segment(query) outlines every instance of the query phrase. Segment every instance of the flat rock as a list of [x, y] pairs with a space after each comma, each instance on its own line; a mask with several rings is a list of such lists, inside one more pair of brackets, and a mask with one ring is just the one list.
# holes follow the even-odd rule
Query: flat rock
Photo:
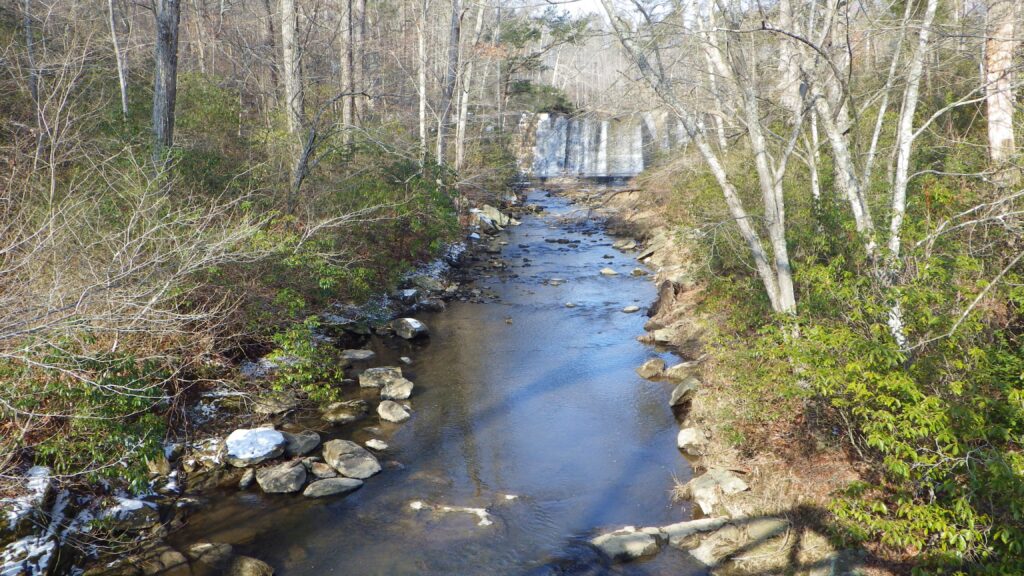
[[381, 388], [386, 385], [404, 379], [401, 368], [392, 366], [369, 368], [363, 371], [359, 376], [359, 381], [360, 387], [367, 388]]
[[286, 441], [285, 450], [285, 454], [290, 457], [305, 455], [314, 450], [320, 443], [320, 438], [319, 434], [313, 431], [306, 431], [298, 433], [281, 432]]
[[375, 351], [363, 349], [345, 349], [341, 354], [344, 359], [351, 362], [366, 362], [372, 360], [376, 355]]
[[607, 276], [611, 276], [618, 275], [618, 272], [613, 269], [607, 267], [600, 269], [600, 274]]
[[389, 445], [385, 442], [378, 439], [370, 439], [365, 442], [365, 446], [376, 451], [384, 451], [388, 449]]
[[381, 398], [387, 400], [403, 400], [408, 399], [411, 395], [414, 387], [414, 383], [404, 378], [399, 379], [386, 383], [381, 390]]
[[339, 439], [326, 442], [323, 447], [323, 455], [326, 462], [340, 474], [350, 478], [365, 479], [381, 471], [381, 466], [375, 457], [365, 449], [354, 442]]
[[645, 362], [641, 366], [636, 369], [637, 374], [646, 379], [653, 379], [661, 376], [665, 368], [665, 361], [660, 358], [651, 358]]
[[363, 485], [363, 481], [358, 479], [348, 478], [330, 478], [315, 481], [308, 485], [303, 492], [304, 497], [317, 498], [345, 494], [354, 491]]
[[720, 468], [712, 468], [705, 473], [689, 481], [685, 487], [684, 494], [699, 506], [703, 513], [709, 516], [713, 514], [716, 506], [721, 501], [721, 496], [735, 494], [749, 489], [748, 485], [731, 471]]
[[628, 561], [657, 553], [660, 548], [659, 540], [661, 536], [659, 529], [637, 529], [631, 525], [607, 534], [601, 535], [591, 540], [592, 544], [613, 559], [620, 561]]
[[687, 378], [673, 389], [670, 398], [670, 405], [674, 407], [689, 402], [700, 387], [700, 381], [696, 378], [691, 376]]
[[396, 402], [389, 400], [385, 400], [378, 405], [377, 412], [381, 419], [391, 422], [398, 423], [404, 422], [410, 418], [409, 412], [402, 406]]
[[639, 306], [633, 305], [623, 307], [622, 312], [627, 313], [634, 313], [639, 311], [640, 310]]
[[271, 428], [257, 428], [253, 429], [239, 429], [232, 432], [225, 441], [228, 463], [236, 467], [248, 467], [279, 456], [283, 453], [286, 445], [286, 439], [281, 433]]
[[404, 339], [409, 340], [427, 336], [429, 333], [427, 326], [422, 322], [413, 318], [400, 318], [392, 321], [392, 327], [398, 336]]
[[302, 489], [307, 477], [306, 468], [301, 463], [293, 462], [288, 462], [278, 465], [259, 469], [256, 473], [256, 481], [263, 491], [269, 493], [294, 493]]
[[366, 402], [359, 400], [353, 400], [333, 403], [327, 406], [321, 413], [321, 418], [326, 422], [337, 425], [341, 425], [357, 421], [367, 413], [368, 409]]
[[703, 431], [698, 428], [693, 427], [681, 429], [677, 437], [677, 446], [687, 454], [695, 456], [703, 455], [707, 445], [706, 437]]
[[705, 518], [678, 523], [660, 527], [660, 531], [667, 537], [670, 545], [677, 548], [688, 548], [693, 541], [693, 536], [702, 533], [720, 529], [729, 522], [729, 517]]

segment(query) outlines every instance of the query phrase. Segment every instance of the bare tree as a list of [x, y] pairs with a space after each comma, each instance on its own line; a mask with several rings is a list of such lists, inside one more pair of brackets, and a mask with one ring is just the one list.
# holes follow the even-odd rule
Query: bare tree
[[298, 22], [295, 0], [281, 0], [280, 7], [282, 21], [281, 29], [283, 60], [283, 76], [287, 124], [294, 156], [292, 160], [291, 176], [288, 206], [289, 212], [294, 211], [298, 193], [305, 175], [306, 167], [303, 139], [304, 91], [301, 63], [301, 47], [299, 43], [297, 28]]
[[461, 30], [461, 20], [462, 16], [460, 0], [451, 0], [451, 12], [447, 53], [447, 62], [438, 119], [436, 154], [436, 160], [439, 165], [443, 165], [446, 161], [447, 153], [447, 140], [459, 68], [459, 49]]
[[180, 12], [180, 0], [154, 0], [156, 32], [153, 110], [153, 132], [154, 140], [153, 159], [155, 164], [160, 164], [166, 159], [166, 150], [173, 146], [174, 121], [177, 87], [178, 47]]
[[481, 40], [483, 30], [485, 7], [482, 3], [478, 8], [470, 48], [469, 58], [459, 58], [463, 65], [463, 70], [460, 80], [460, 91], [456, 135], [456, 155], [455, 166], [456, 170], [462, 169], [465, 161], [465, 145], [469, 105], [476, 59], [475, 52]]
[[999, 181], [1005, 185], [1016, 181], [1018, 170], [1007, 166], [1015, 152], [1015, 140], [1013, 122], [1015, 96], [1012, 79], [1014, 53], [1018, 43], [1015, 37], [1018, 2], [1014, 0], [988, 0], [986, 20], [987, 26], [985, 49], [985, 75], [988, 143], [991, 162], [999, 171]]
[[122, 116], [126, 120], [129, 114], [128, 95], [127, 79], [125, 67], [124, 56], [119, 44], [116, 26], [114, 0], [108, 0], [108, 14], [112, 45], [116, 61], [121, 100]]

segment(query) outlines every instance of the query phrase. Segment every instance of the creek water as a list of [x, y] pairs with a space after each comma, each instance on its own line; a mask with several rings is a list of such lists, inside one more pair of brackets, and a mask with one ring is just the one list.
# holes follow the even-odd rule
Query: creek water
[[[279, 575], [506, 574], [701, 574], [705, 571], [685, 554], [668, 548], [651, 560], [611, 566], [582, 543], [597, 533], [627, 525], [660, 525], [690, 519], [689, 508], [670, 501], [673, 479], [688, 480], [689, 466], [674, 445], [678, 425], [668, 405], [669, 384], [642, 380], [633, 370], [657, 351], [636, 341], [646, 318], [642, 313], [626, 314], [621, 309], [631, 304], [645, 308], [656, 295], [650, 280], [630, 275], [636, 260], [611, 248], [612, 240], [583, 210], [556, 196], [533, 190], [527, 200], [545, 209], [501, 233], [496, 239], [507, 242], [499, 256], [508, 268], [496, 271], [484, 257], [473, 285], [493, 297], [484, 303], [451, 302], [445, 312], [418, 315], [432, 330], [428, 341], [417, 344], [373, 338], [367, 345], [379, 353], [372, 365], [396, 364], [399, 356], [410, 356], [414, 363], [402, 369], [415, 384], [412, 420], [399, 425], [378, 422], [375, 416], [324, 434], [361, 441], [378, 436], [391, 446], [380, 456], [384, 470], [355, 492], [337, 499], [311, 500], [298, 495], [265, 495], [255, 489], [217, 493], [172, 538], [180, 543], [203, 541], [226, 542], [273, 565]], [[443, 511], [443, 506], [487, 509], [489, 525], [467, 511]], [[599, 274], [605, 266], [620, 272], [616, 277]]]

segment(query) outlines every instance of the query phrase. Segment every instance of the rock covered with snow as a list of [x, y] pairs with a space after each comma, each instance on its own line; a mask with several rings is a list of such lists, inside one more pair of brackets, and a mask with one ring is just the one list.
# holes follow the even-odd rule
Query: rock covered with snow
[[227, 460], [232, 465], [238, 467], [248, 467], [279, 456], [283, 453], [287, 444], [286, 438], [279, 432], [271, 428], [257, 428], [253, 429], [239, 429], [232, 432], [226, 439]]
[[410, 340], [427, 336], [429, 333], [427, 326], [422, 322], [413, 318], [398, 318], [392, 322], [392, 327], [398, 336], [406, 340]]

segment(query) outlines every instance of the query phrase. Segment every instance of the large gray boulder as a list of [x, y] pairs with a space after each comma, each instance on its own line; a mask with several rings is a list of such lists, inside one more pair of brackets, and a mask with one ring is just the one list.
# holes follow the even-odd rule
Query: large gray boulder
[[383, 367], [369, 368], [363, 371], [359, 376], [359, 381], [360, 387], [367, 388], [381, 388], [390, 383], [396, 382], [404, 379], [402, 372], [400, 367], [388, 366]]
[[312, 498], [318, 498], [345, 494], [354, 491], [363, 485], [363, 481], [358, 479], [350, 478], [329, 478], [316, 481], [308, 485], [303, 492], [304, 496]]
[[285, 454], [290, 457], [305, 455], [314, 450], [320, 443], [320, 438], [319, 434], [313, 431], [305, 431], [296, 433], [281, 432], [286, 441], [285, 450]]
[[235, 467], [248, 467], [279, 456], [283, 453], [286, 445], [286, 439], [281, 433], [271, 428], [257, 428], [253, 429], [239, 429], [232, 432], [226, 439], [227, 461]]
[[400, 318], [392, 321], [392, 327], [398, 336], [404, 339], [410, 340], [426, 336], [430, 333], [427, 327], [423, 322], [413, 318]]
[[694, 456], [699, 456], [704, 454], [707, 444], [707, 439], [704, 433], [701, 429], [694, 427], [681, 429], [677, 436], [677, 447], [687, 454]]
[[257, 470], [256, 475], [256, 481], [264, 492], [271, 493], [292, 493], [300, 491], [305, 483], [307, 474], [306, 469], [300, 462], [288, 462], [278, 465]]
[[381, 470], [381, 466], [375, 457], [368, 451], [354, 442], [339, 439], [326, 442], [323, 447], [323, 456], [325, 461], [340, 474], [349, 478], [364, 479], [374, 475]]
[[401, 423], [406, 421], [411, 417], [408, 411], [401, 405], [396, 402], [389, 400], [384, 400], [378, 406], [377, 411], [380, 418], [386, 421], [396, 423]]

